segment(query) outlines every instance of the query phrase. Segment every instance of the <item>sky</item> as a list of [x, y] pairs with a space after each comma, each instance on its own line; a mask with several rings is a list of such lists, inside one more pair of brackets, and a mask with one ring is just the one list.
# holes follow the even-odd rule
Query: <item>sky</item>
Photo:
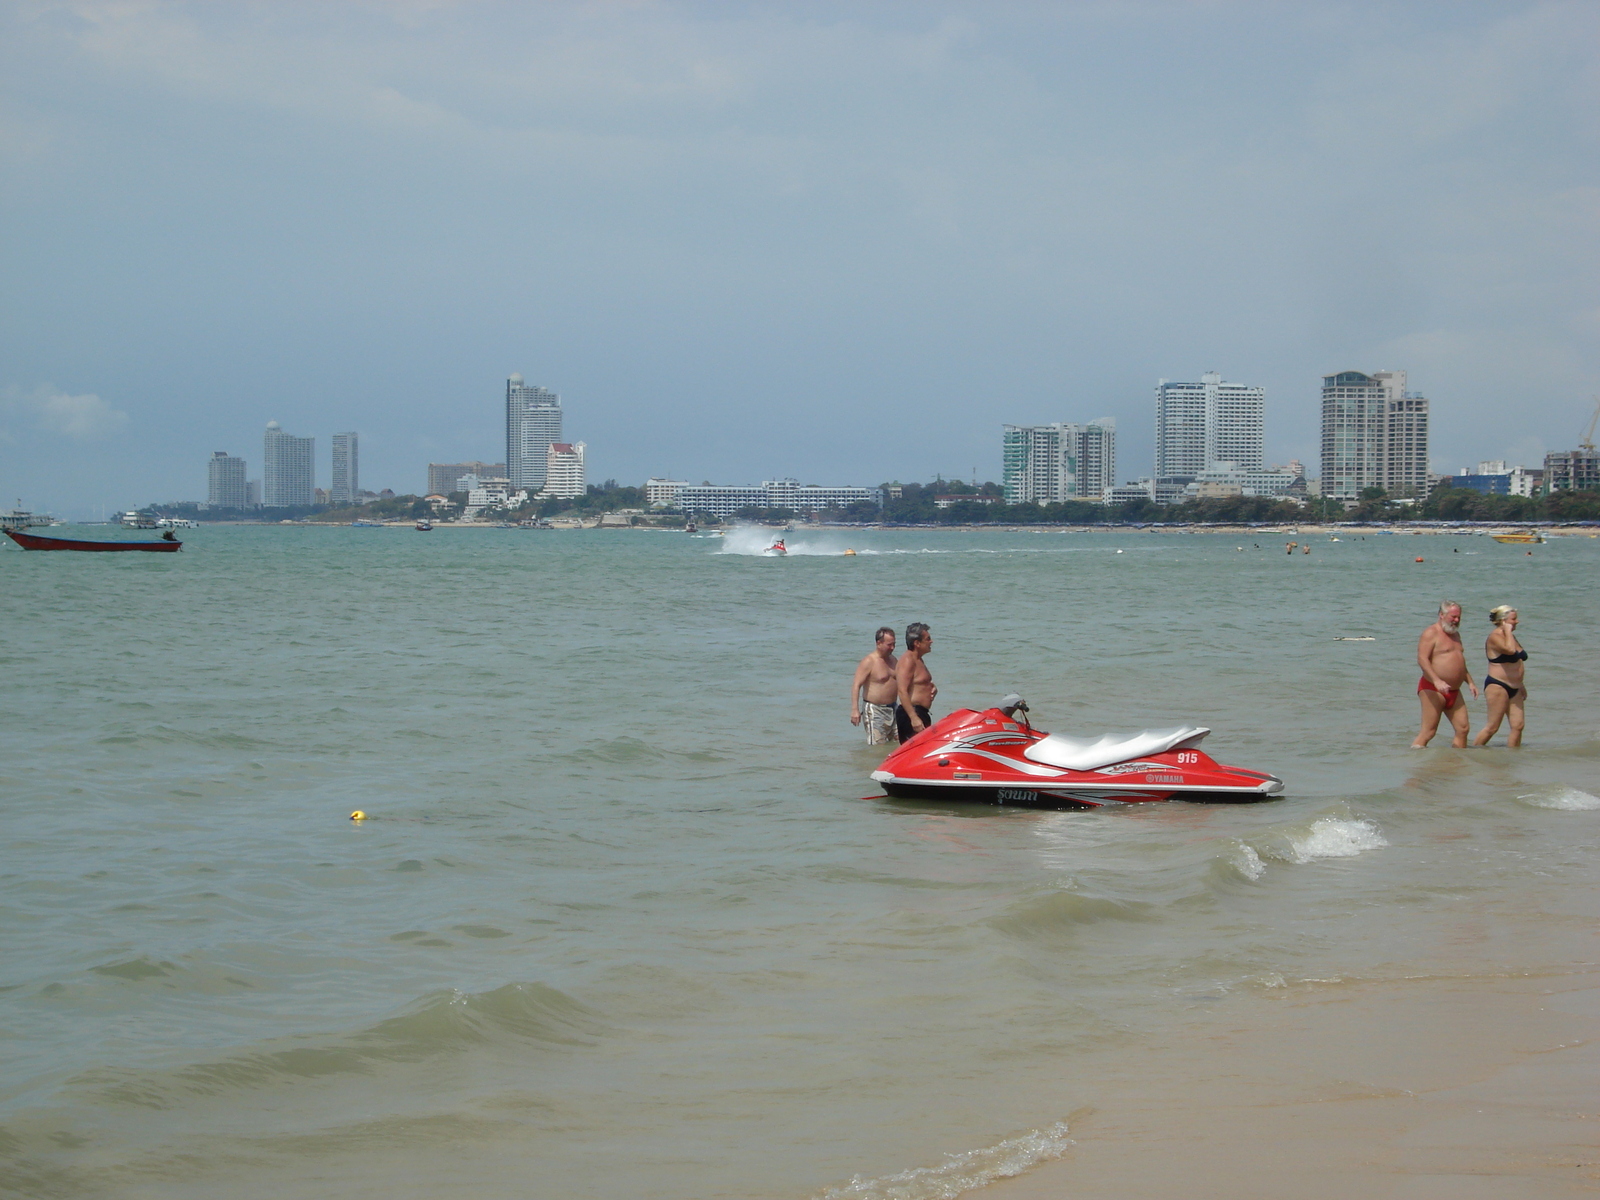
[[363, 487], [422, 492], [428, 461], [502, 460], [504, 379], [515, 371], [563, 396], [567, 438], [587, 442], [589, 479], [636, 484], [653, 475], [736, 484], [790, 476], [823, 485], [999, 476], [1001, 424], [1117, 418], [1119, 477], [1151, 473], [1155, 384], [1210, 372], [1267, 389], [1267, 461], [1318, 460], [1320, 377], [1339, 370], [1401, 370], [1432, 403], [1432, 466], [1443, 472], [1497, 457], [1532, 465], [1579, 440], [1600, 390], [1600, 3], [1187, 2], [633, 3], [118, 3], [0, 3], [0, 502], [77, 517], [154, 501], [204, 499], [210, 452], [240, 454], [259, 478], [265, 423], [317, 439], [317, 483], [328, 486], [332, 432], [359, 431]]

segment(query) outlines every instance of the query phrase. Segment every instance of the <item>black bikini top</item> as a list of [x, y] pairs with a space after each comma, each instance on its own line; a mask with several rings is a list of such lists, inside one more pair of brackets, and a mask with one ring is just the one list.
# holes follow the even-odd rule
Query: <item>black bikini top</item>
[[1501, 655], [1492, 657], [1487, 660], [1491, 663], [1499, 664], [1526, 661], [1529, 653], [1525, 650], [1519, 650], [1514, 653]]

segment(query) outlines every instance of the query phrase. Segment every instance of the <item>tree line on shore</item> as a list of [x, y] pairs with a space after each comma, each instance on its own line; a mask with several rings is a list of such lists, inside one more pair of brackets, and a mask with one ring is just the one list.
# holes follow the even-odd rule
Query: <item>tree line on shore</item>
[[[929, 484], [887, 484], [883, 507], [865, 501], [818, 515], [824, 519], [868, 523], [973, 525], [1181, 523], [1202, 524], [1289, 523], [1308, 520], [1361, 523], [1422, 520], [1482, 522], [1600, 521], [1600, 490], [1574, 490], [1533, 497], [1495, 495], [1450, 486], [1447, 479], [1422, 503], [1400, 503], [1376, 488], [1367, 488], [1359, 502], [1347, 509], [1338, 502], [1313, 497], [1304, 502], [1266, 497], [1213, 497], [1164, 506], [1145, 499], [1110, 507], [1088, 500], [1043, 504], [1006, 504], [1000, 486], [939, 479]], [[561, 516], [592, 517], [620, 510], [646, 508], [643, 489], [606, 481], [573, 498], [535, 497], [517, 509], [484, 509], [478, 516], [486, 520], [520, 520]], [[466, 507], [466, 493], [453, 493], [444, 513], [416, 495], [395, 496], [352, 507], [273, 509], [273, 518], [327, 523], [454, 517]], [[147, 506], [152, 515], [209, 520], [261, 520], [262, 510], [216, 510], [188, 502]], [[734, 514], [735, 520], [797, 520], [814, 515], [786, 509], [745, 508]], [[648, 514], [651, 524], [682, 525], [691, 515], [670, 510]]]

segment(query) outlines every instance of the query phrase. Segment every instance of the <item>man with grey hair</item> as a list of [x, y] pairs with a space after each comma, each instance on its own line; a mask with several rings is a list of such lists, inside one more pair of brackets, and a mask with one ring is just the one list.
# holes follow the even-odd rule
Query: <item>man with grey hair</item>
[[1421, 729], [1411, 748], [1426, 747], [1437, 732], [1441, 716], [1448, 715], [1454, 731], [1452, 747], [1466, 748], [1471, 724], [1460, 688], [1465, 683], [1475, 699], [1479, 693], [1468, 672], [1459, 631], [1461, 605], [1446, 599], [1439, 605], [1437, 621], [1422, 632], [1418, 645], [1417, 660], [1422, 673], [1417, 688], [1421, 706]]
[[907, 626], [905, 633], [905, 650], [895, 669], [898, 699], [895, 716], [899, 742], [905, 743], [932, 724], [930, 709], [938, 690], [923, 660], [932, 647], [931, 631], [926, 623], [914, 622]]

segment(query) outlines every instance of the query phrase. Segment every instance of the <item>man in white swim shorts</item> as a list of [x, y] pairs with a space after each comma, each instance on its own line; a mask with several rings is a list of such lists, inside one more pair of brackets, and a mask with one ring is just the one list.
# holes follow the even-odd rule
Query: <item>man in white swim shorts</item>
[[896, 632], [890, 627], [880, 627], [876, 632], [874, 650], [863, 658], [857, 666], [852, 683], [851, 708], [853, 725], [865, 725], [868, 745], [897, 744], [894, 710], [898, 690], [895, 673]]

